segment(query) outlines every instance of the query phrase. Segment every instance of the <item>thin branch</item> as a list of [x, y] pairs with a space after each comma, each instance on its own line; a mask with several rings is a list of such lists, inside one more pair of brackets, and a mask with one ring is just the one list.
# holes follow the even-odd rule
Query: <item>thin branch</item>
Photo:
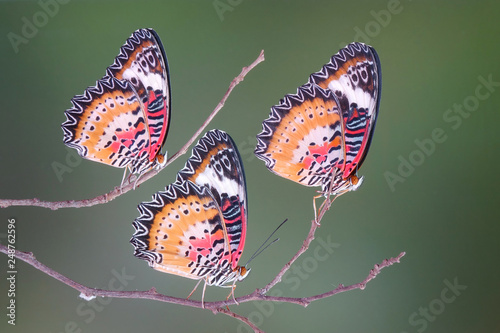
[[[56, 279], [81, 293], [82, 298], [89, 299], [96, 296], [105, 297], [136, 299], [146, 299], [182, 305], [197, 308], [205, 308], [210, 310], [214, 313], [222, 313], [235, 318], [250, 326], [256, 332], [263, 332], [248, 320], [249, 319], [224, 308], [235, 304], [232, 299], [222, 301], [210, 302], [204, 302], [174, 297], [161, 294], [157, 292], [155, 288], [145, 291], [116, 291], [90, 288], [78, 283], [59, 273], [38, 261], [31, 252], [22, 252], [14, 249], [9, 250], [7, 246], [0, 244], [0, 252], [10, 255], [12, 255], [34, 267], [44, 273]], [[263, 294], [260, 288], [248, 295], [236, 298], [237, 303], [243, 303], [257, 300], [262, 301], [283, 302], [301, 305], [305, 307], [314, 301], [332, 296], [339, 293], [356, 289], [363, 290], [368, 282], [374, 279], [380, 272], [384, 268], [400, 262], [400, 259], [406, 254], [403, 252], [395, 258], [387, 259], [380, 264], [376, 265], [362, 282], [348, 286], [340, 285], [333, 290], [320, 294], [312, 296], [300, 298], [269, 296]]]
[[169, 158], [164, 166], [160, 169], [153, 169], [144, 174], [137, 180], [134, 178], [130, 179], [129, 183], [120, 187], [116, 187], [111, 191], [107, 193], [91, 199], [77, 200], [70, 200], [54, 202], [44, 201], [37, 198], [29, 199], [0, 199], [0, 208], [5, 208], [13, 206], [33, 206], [47, 208], [54, 210], [62, 208], [79, 208], [92, 206], [106, 203], [129, 191], [153, 177], [179, 157], [187, 152], [188, 149], [191, 145], [203, 131], [224, 105], [232, 91], [245, 77], [251, 70], [264, 60], [264, 51], [262, 50], [256, 60], [247, 67], [243, 67], [241, 73], [231, 82], [227, 91], [216, 107], [202, 125], [196, 132], [180, 150]]
[[215, 308], [217, 309], [213, 310], [214, 314], [219, 313], [223, 313], [229, 316], [241, 321], [249, 326], [253, 329], [255, 333], [265, 333], [265, 332], [261, 330], [246, 317], [242, 316], [231, 311], [227, 308]]
[[301, 247], [299, 250], [292, 258], [280, 271], [273, 280], [264, 287], [258, 290], [258, 294], [264, 295], [273, 287], [280, 282], [285, 273], [289, 270], [293, 263], [305, 252], [306, 252], [309, 247], [310, 243], [314, 240], [315, 236], [315, 232], [318, 227], [318, 225], [312, 221], [310, 230]]
[[[214, 314], [221, 313], [234, 318], [246, 324], [250, 327], [257, 333], [264, 333], [246, 317], [235, 313], [229, 310], [228, 306], [252, 301], [264, 301], [289, 303], [307, 307], [311, 302], [332, 296], [336, 294], [357, 289], [363, 290], [369, 282], [375, 278], [383, 268], [399, 263], [405, 252], [400, 253], [397, 257], [384, 260], [381, 264], [375, 265], [366, 278], [361, 282], [346, 286], [341, 284], [334, 289], [321, 294], [300, 298], [276, 296], [269, 296], [265, 294], [279, 282], [292, 265], [309, 247], [315, 237], [315, 233], [319, 226], [324, 215], [329, 209], [336, 197], [332, 199], [327, 197], [321, 207], [316, 220], [312, 219], [310, 230], [301, 247], [288, 263], [282, 268], [273, 280], [264, 287], [256, 290], [250, 294], [236, 298], [236, 303], [231, 299], [222, 301], [210, 302], [204, 302], [169, 296], [158, 293], [155, 288], [145, 291], [115, 291], [92, 288], [87, 287], [70, 279], [46, 266], [38, 261], [31, 252], [23, 252], [15, 250], [8, 250], [8, 248], [0, 243], [0, 252], [15, 256], [48, 275], [51, 276], [74, 289], [80, 291], [80, 296], [88, 300], [96, 296], [105, 297], [136, 299], [147, 299], [198, 308], [205, 308], [212, 311]], [[199, 132], [201, 132], [211, 119], [209, 118], [204, 124], [202, 128]], [[218, 106], [222, 107], [225, 100], [224, 98]], [[189, 141], [185, 146], [186, 150], [189, 146]], [[230, 86], [229, 92], [235, 86]], [[244, 67], [242, 74], [246, 69]]]
[[292, 258], [280, 271], [273, 280], [269, 283], [263, 288], [257, 290], [257, 292], [263, 295], [267, 293], [272, 287], [279, 283], [284, 275], [290, 268], [295, 261], [305, 252], [306, 252], [315, 237], [315, 233], [317, 229], [320, 225], [322, 219], [325, 213], [329, 210], [331, 205], [334, 201], [327, 197], [317, 217], [318, 221], [312, 220], [311, 222], [311, 226], [310, 230], [301, 247], [298, 251]]
[[407, 253], [401, 252], [398, 256], [394, 258], [386, 259], [380, 264], [376, 264], [367, 277], [361, 282], [356, 284], [345, 286], [341, 284], [335, 289], [325, 293], [313, 296], [302, 298], [302, 302], [303, 301], [308, 304], [314, 301], [325, 298], [330, 297], [336, 294], [357, 289], [364, 290], [368, 282], [374, 279], [380, 272], [383, 268], [388, 267], [396, 263], [400, 263], [401, 258]]
[[191, 145], [213, 119], [220, 109], [224, 106], [227, 99], [232, 91], [239, 83], [243, 81], [246, 75], [257, 65], [261, 62], [265, 60], [264, 55], [264, 50], [262, 50], [258, 57], [252, 64], [247, 67], [243, 67], [241, 72], [231, 83], [225, 95], [202, 125], [186, 144], [175, 154], [170, 158], [167, 164], [169, 164], [170, 159], [174, 160], [181, 155], [186, 153], [188, 149]]

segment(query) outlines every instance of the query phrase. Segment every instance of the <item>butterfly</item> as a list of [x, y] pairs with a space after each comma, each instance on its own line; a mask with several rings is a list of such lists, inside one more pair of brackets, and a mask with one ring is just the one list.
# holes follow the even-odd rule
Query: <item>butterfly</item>
[[262, 124], [262, 132], [257, 135], [257, 145], [255, 149], [255, 155], [264, 162], [269, 170], [278, 175], [306, 186], [321, 186], [321, 194], [326, 197], [339, 195], [358, 189], [364, 177], [357, 177], [357, 171], [361, 166], [365, 159], [371, 143], [378, 114], [381, 91], [381, 67], [377, 52], [371, 47], [361, 43], [351, 43], [331, 57], [330, 61], [318, 72], [311, 74], [308, 83], [298, 88], [296, 94], [288, 94], [276, 105], [272, 107], [270, 115]]
[[247, 226], [247, 200], [244, 170], [239, 153], [231, 137], [225, 131], [213, 130], [206, 133], [193, 148], [192, 156], [188, 159], [184, 168], [178, 172], [175, 182], [167, 186], [165, 191], [159, 191], [153, 195], [152, 201], [141, 203], [138, 207], [140, 215], [133, 223], [135, 231], [130, 241], [134, 247], [134, 256], [147, 261], [149, 266], [159, 271], [181, 276], [199, 281], [191, 295], [201, 281], [205, 281], [202, 302], [207, 285], [232, 287], [232, 296], [237, 281], [242, 281], [251, 270], [237, 265], [244, 249]]
[[134, 174], [142, 174], [152, 168], [163, 166], [166, 160], [160, 151], [168, 132], [171, 105], [169, 75], [167, 59], [160, 38], [153, 29], [141, 29], [134, 32], [122, 47], [113, 64], [107, 68], [105, 76], [97, 81], [95, 86], [88, 87], [82, 95], [77, 95], [71, 100], [73, 107], [65, 111], [67, 120], [62, 124], [64, 135], [64, 144], [77, 150], [81, 157], [127, 170]]

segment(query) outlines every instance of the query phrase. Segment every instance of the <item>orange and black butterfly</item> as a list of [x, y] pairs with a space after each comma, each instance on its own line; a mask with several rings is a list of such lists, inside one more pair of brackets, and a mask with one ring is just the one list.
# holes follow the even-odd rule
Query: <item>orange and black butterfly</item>
[[351, 43], [332, 57], [329, 63], [323, 66], [322, 70], [311, 75], [308, 83], [298, 88], [296, 94], [286, 95], [279, 104], [272, 107], [270, 115], [263, 123], [263, 130], [257, 136], [256, 156], [265, 162], [268, 169], [279, 176], [292, 180], [306, 186], [321, 186], [323, 196], [337, 196], [356, 189], [361, 185], [362, 177], [358, 178], [357, 173], [367, 155], [373, 135], [379, 109], [381, 90], [381, 67], [377, 53], [373, 48], [361, 43]]
[[141, 29], [134, 32], [122, 47], [113, 64], [107, 68], [105, 76], [96, 82], [95, 86], [88, 87], [83, 94], [72, 98], [73, 107], [65, 111], [67, 120], [62, 124], [65, 144], [77, 150], [81, 157], [120, 168], [128, 168], [133, 174], [141, 174], [152, 168], [163, 165], [165, 160], [160, 151], [166, 138], [170, 120], [171, 98], [168, 65], [166, 55], [159, 37], [153, 29]]
[[251, 270], [238, 264], [244, 248], [247, 226], [247, 200], [245, 178], [241, 159], [235, 144], [228, 134], [219, 130], [213, 130], [208, 132], [199, 140], [185, 166], [178, 174], [175, 182], [167, 186], [165, 191], [154, 193], [152, 201], [142, 203], [138, 206], [141, 215], [133, 222], [135, 232], [131, 240], [135, 248], [134, 255], [147, 261], [152, 268], [163, 272], [201, 281], [208, 285], [235, 287], [235, 282], [243, 280]]

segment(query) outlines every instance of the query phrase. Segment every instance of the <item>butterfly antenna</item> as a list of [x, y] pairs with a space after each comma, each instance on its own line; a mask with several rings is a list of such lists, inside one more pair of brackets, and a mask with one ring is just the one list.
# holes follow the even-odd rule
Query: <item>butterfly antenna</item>
[[249, 259], [245, 265], [245, 267], [255, 258], [259, 255], [271, 245], [279, 240], [279, 238], [276, 238], [259, 251], [254, 253], [250, 259]]
[[268, 237], [262, 244], [254, 253], [246, 263], [244, 266], [247, 267], [247, 266], [253, 259], [259, 255], [271, 245], [280, 239], [278, 238], [277, 238], [272, 241], [268, 244], [266, 244], [271, 238], [278, 230], [278, 229], [286, 223], [288, 219], [285, 219]]

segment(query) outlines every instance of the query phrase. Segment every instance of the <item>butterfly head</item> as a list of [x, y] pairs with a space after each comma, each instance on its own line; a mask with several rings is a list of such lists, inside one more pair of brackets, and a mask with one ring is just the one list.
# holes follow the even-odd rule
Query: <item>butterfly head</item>
[[351, 186], [352, 186], [351, 190], [354, 191], [358, 189], [362, 184], [364, 179], [364, 176], [359, 177], [355, 175], [353, 175], [349, 178], [350, 180]]
[[251, 269], [244, 266], [237, 266], [234, 271], [234, 272], [238, 273], [236, 275], [236, 279], [239, 281], [241, 281], [247, 277]]
[[156, 162], [155, 169], [158, 170], [162, 169], [166, 164], [167, 160], [167, 159], [164, 154], [158, 153], [158, 155], [156, 157]]

